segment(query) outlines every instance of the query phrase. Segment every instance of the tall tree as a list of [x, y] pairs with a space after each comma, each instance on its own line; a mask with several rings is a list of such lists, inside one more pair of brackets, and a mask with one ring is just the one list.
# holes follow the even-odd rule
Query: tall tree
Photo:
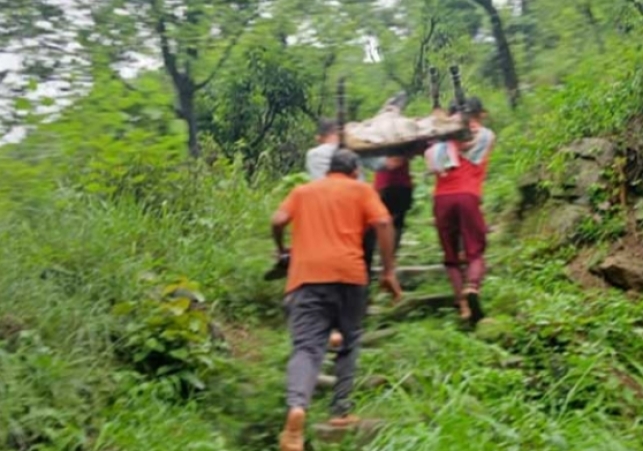
[[456, 62], [460, 62], [466, 45], [468, 45], [480, 26], [481, 16], [475, 7], [466, 1], [452, 0], [447, 2], [432, 0], [400, 0], [394, 5], [376, 10], [379, 21], [374, 27], [381, 44], [383, 63], [387, 75], [412, 98], [424, 91], [429, 66], [436, 64], [445, 67]]
[[5, 64], [0, 70], [0, 143], [4, 134], [15, 128], [23, 128], [34, 122], [35, 115], [46, 115], [56, 112], [72, 98], [79, 93], [79, 87], [87, 87], [88, 81], [83, 70], [86, 62], [79, 57], [77, 40], [78, 28], [77, 21], [82, 19], [82, 11], [73, 15], [61, 5], [51, 1], [39, 0], [6, 0], [0, 7], [0, 46]]
[[505, 87], [512, 108], [516, 108], [520, 96], [519, 87], [519, 81], [515, 63], [505, 32], [499, 13], [492, 0], [471, 0], [485, 10], [490, 19], [492, 32], [497, 49], [500, 66], [503, 75]]
[[191, 157], [199, 157], [201, 153], [198, 138], [197, 116], [195, 105], [196, 95], [216, 77], [229, 58], [244, 32], [248, 30], [259, 15], [259, 2], [254, 0], [215, 2], [207, 0], [107, 0], [91, 2], [80, 0], [92, 9], [99, 42], [112, 48], [112, 58], [123, 60], [133, 53], [144, 51], [159, 58], [175, 92], [177, 116], [185, 122], [188, 132], [187, 148]]

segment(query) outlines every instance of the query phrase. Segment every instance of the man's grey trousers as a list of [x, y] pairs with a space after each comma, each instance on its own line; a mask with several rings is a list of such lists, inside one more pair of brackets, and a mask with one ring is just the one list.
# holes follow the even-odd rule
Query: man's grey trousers
[[367, 286], [336, 283], [328, 284], [309, 284], [301, 286], [286, 298], [286, 308], [293, 349], [288, 365], [287, 402], [289, 407], [297, 407], [308, 408], [314, 391], [328, 345], [329, 336], [332, 329], [338, 329], [343, 337], [343, 344], [336, 357], [335, 370], [337, 381], [331, 406], [331, 415], [336, 416], [345, 416], [352, 407], [349, 397], [352, 391], [360, 338], [362, 330], [362, 322], [366, 312], [367, 298]]

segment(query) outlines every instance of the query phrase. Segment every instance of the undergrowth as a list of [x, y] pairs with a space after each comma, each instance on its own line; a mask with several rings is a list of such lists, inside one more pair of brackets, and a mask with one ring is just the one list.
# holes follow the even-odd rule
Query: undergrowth
[[[240, 161], [217, 160], [213, 166], [160, 164], [145, 174], [146, 160], [125, 176], [118, 171], [131, 162], [125, 156], [110, 164], [109, 157], [61, 180], [48, 179], [42, 187], [23, 180], [21, 174], [41, 174], [27, 161], [3, 168], [24, 191], [3, 197], [0, 225], [0, 450], [82, 451], [273, 450], [284, 413], [284, 373], [289, 350], [282, 311], [282, 285], [261, 280], [273, 260], [268, 228], [270, 213], [291, 186], [304, 181], [299, 173], [275, 182], [259, 169], [249, 180]], [[482, 325], [474, 335], [461, 333], [453, 314], [396, 325], [400, 333], [382, 347], [362, 351], [360, 375], [382, 375], [388, 383], [376, 390], [359, 388], [356, 395], [361, 414], [386, 419], [386, 428], [366, 449], [372, 451], [439, 450], [643, 450], [640, 439], [643, 399], [643, 306], [616, 292], [583, 291], [563, 271], [573, 250], [544, 254], [544, 243], [513, 241], [491, 243], [490, 252], [495, 267], [484, 288], [484, 302], [495, 320]], [[641, 71], [620, 53], [607, 73], [599, 74], [597, 69], [569, 78], [562, 87], [543, 90], [544, 100], [500, 125], [499, 146], [493, 158], [484, 207], [495, 217], [515, 199], [515, 178], [538, 159], [560, 165], [554, 154], [557, 147], [582, 136], [612, 134], [640, 108]], [[428, 225], [430, 208], [427, 202], [430, 185], [419, 179], [409, 238], [427, 263], [439, 263], [435, 234]], [[605, 239], [621, 232], [616, 222], [605, 235], [590, 227], [581, 230], [587, 240]], [[319, 394], [310, 420], [325, 418], [327, 399]], [[352, 441], [338, 445], [314, 444], [316, 450], [355, 449]]]

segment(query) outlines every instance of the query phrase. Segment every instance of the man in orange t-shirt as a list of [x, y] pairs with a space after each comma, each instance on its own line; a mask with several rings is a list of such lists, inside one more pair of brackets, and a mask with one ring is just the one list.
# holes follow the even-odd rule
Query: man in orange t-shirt
[[358, 181], [359, 157], [346, 149], [334, 152], [327, 177], [295, 188], [277, 210], [272, 221], [274, 238], [280, 255], [286, 253], [283, 236], [286, 225], [292, 222], [292, 248], [286, 288], [288, 324], [292, 339], [293, 349], [288, 365], [287, 403], [290, 410], [280, 440], [281, 451], [303, 451], [305, 415], [313, 394], [324, 357], [330, 332], [336, 327], [343, 336], [343, 344], [336, 357], [335, 370], [337, 381], [331, 406], [331, 424], [339, 426], [353, 424], [358, 419], [350, 414], [352, 407], [349, 397], [352, 391], [362, 321], [366, 312], [368, 278], [363, 253], [363, 237], [366, 229], [371, 226], [376, 229], [384, 267], [381, 283], [399, 299], [401, 293], [394, 269], [394, 232], [390, 215], [372, 186]]

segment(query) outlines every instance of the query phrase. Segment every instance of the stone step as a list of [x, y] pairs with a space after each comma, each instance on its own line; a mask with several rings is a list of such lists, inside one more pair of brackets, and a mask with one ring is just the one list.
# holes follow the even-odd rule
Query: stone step
[[454, 298], [453, 294], [435, 294], [433, 295], [417, 295], [404, 299], [398, 304], [391, 308], [376, 308], [370, 309], [369, 315], [378, 319], [386, 321], [400, 321], [413, 312], [423, 308], [427, 308], [436, 313], [439, 309], [446, 308], [454, 308]]
[[[406, 275], [415, 275], [429, 273], [444, 273], [445, 271], [443, 264], [433, 264], [431, 265], [400, 266], [396, 268], [396, 273], [399, 275], [403, 274]], [[379, 266], [373, 268], [373, 272], [378, 274], [383, 271], [383, 267]]]
[[373, 440], [377, 434], [385, 425], [384, 420], [368, 419], [364, 419], [354, 426], [342, 427], [333, 426], [327, 423], [323, 423], [313, 424], [312, 429], [316, 438], [320, 441], [325, 443], [334, 444], [340, 443], [349, 435], [355, 435], [356, 446], [364, 446]]

